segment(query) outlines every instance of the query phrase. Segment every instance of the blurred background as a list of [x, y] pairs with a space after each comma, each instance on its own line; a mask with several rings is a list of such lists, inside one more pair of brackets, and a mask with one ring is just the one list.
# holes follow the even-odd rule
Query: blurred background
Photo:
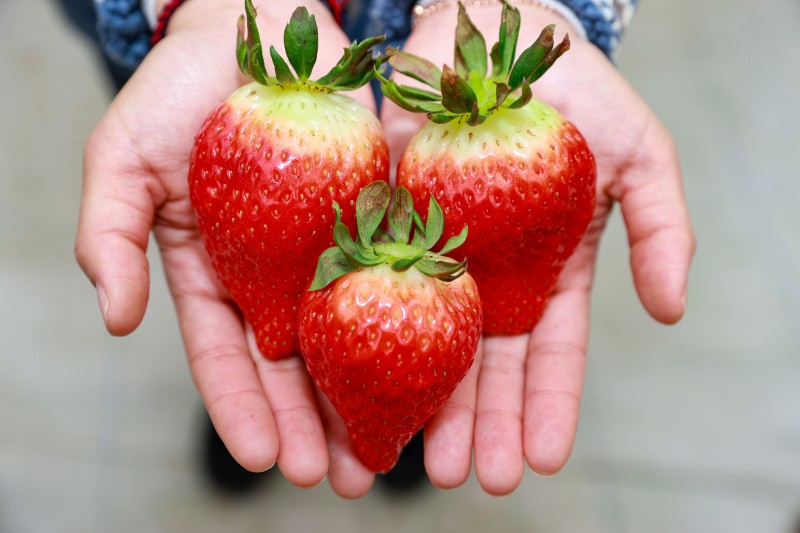
[[173, 310], [161, 274], [157, 254], [151, 253], [153, 280], [149, 311], [140, 328], [128, 338], [110, 338], [101, 323], [94, 292], [71, 255], [80, 195], [82, 145], [110, 99], [110, 86], [88, 43], [68, 25], [54, 2], [47, 0], [0, 0], [0, 533], [213, 532], [396, 532], [793, 532], [800, 516], [800, 171], [800, 4], [795, 0], [643, 0], [619, 57], [619, 67], [667, 124], [680, 148], [688, 197], [699, 245], [691, 277], [688, 312], [682, 323], [668, 328], [652, 321], [639, 305], [628, 268], [626, 238], [616, 211], [602, 245], [593, 304], [593, 324], [581, 424], [573, 457], [562, 473], [547, 479], [528, 473], [516, 493], [504, 498], [487, 497], [474, 479], [454, 491], [427, 490], [401, 499], [376, 489], [360, 501], [340, 501], [325, 483], [311, 490], [296, 489], [276, 474], [245, 498], [223, 497], [204, 481], [197, 452], [203, 427], [199, 400], [187, 372]]

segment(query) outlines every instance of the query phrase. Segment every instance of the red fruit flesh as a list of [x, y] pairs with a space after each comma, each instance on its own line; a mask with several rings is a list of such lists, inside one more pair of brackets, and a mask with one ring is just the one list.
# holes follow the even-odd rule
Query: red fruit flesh
[[585, 234], [594, 212], [596, 169], [595, 160], [580, 132], [549, 106], [535, 100], [521, 110], [498, 109], [481, 126], [471, 127], [456, 121], [445, 124], [428, 123], [411, 142], [398, 168], [398, 184], [409, 189], [418, 207], [426, 206], [428, 196], [432, 191], [443, 208], [446, 223], [443, 240], [458, 233], [465, 224], [469, 227], [469, 238], [457, 253], [469, 258], [469, 268], [479, 287], [484, 309], [484, 333], [490, 335], [511, 335], [530, 332], [539, 320], [564, 264]]
[[370, 469], [376, 472], [386, 472], [394, 466], [403, 447], [452, 394], [471, 366], [481, 333], [482, 312], [476, 285], [468, 273], [449, 283], [427, 277], [413, 269], [398, 274], [385, 265], [346, 274], [324, 289], [305, 293], [300, 312], [300, 341], [309, 372], [317, 385], [330, 400], [344, 421], [358, 457]]
[[[377, 119], [371, 112], [347, 96], [311, 90], [305, 91], [251, 83], [240, 89], [210, 115], [199, 134], [192, 154], [189, 175], [190, 196], [202, 239], [220, 279], [255, 332], [259, 349], [266, 357], [277, 358], [297, 351], [296, 316], [300, 296], [312, 279], [318, 255], [333, 244], [332, 230], [335, 219], [331, 201], [353, 207], [360, 188], [375, 180], [388, 180], [388, 150]], [[355, 227], [353, 214], [342, 221], [350, 227]]]

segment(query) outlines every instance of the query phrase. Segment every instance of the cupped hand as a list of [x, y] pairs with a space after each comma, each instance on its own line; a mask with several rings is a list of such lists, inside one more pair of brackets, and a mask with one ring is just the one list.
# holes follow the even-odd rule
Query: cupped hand
[[[565, 267], [541, 321], [529, 335], [484, 338], [472, 370], [451, 399], [425, 428], [426, 469], [433, 483], [441, 487], [457, 487], [470, 475], [473, 452], [477, 479], [486, 492], [498, 495], [511, 493], [522, 480], [526, 462], [533, 471], [545, 475], [556, 473], [566, 464], [575, 440], [587, 351], [590, 297], [599, 241], [614, 203], [620, 203], [630, 245], [630, 264], [640, 301], [653, 318], [668, 325], [679, 320], [685, 309], [688, 272], [695, 244], [684, 195], [678, 158], [673, 141], [659, 119], [611, 63], [594, 45], [581, 39], [567, 21], [555, 13], [521, 4], [522, 26], [518, 52], [528, 46], [544, 26], [555, 22], [557, 39], [569, 30], [572, 46], [533, 87], [534, 96], [555, 107], [582, 132], [595, 155], [598, 167], [597, 206], [589, 231]], [[426, 57], [439, 65], [452, 63], [455, 9], [446, 9], [419, 21], [403, 50]], [[381, 113], [395, 166], [409, 140], [425, 119], [424, 115], [413, 115], [386, 101]], [[469, 13], [490, 45], [497, 39], [500, 15], [498, 6], [472, 8]], [[398, 76], [399, 81], [410, 84], [414, 81]]]
[[[87, 142], [84, 157], [84, 186], [75, 251], [79, 263], [97, 289], [98, 300], [106, 327], [113, 335], [129, 335], [142, 320], [148, 299], [150, 273], [146, 253], [151, 230], [158, 246], [176, 310], [191, 373], [216, 428], [234, 458], [249, 471], [264, 471], [276, 462], [287, 479], [299, 486], [316, 486], [330, 472], [331, 483], [342, 496], [359, 496], [368, 490], [374, 476], [353, 460], [340, 421], [322, 401], [320, 410], [316, 391], [299, 356], [271, 362], [262, 357], [255, 347], [252, 334], [213, 271], [199, 237], [188, 195], [187, 170], [194, 137], [208, 114], [246, 80], [240, 75], [235, 58], [236, 22], [244, 9], [242, 0], [192, 0], [177, 10], [170, 23], [168, 35], [151, 52], [115, 99]], [[318, 76], [334, 65], [348, 41], [319, 0], [303, 2], [318, 22], [321, 46], [314, 75]], [[297, 3], [272, 1], [259, 12], [258, 23], [264, 43], [273, 43], [282, 53], [283, 29]], [[351, 95], [368, 107], [375, 108], [370, 90], [363, 88]]]

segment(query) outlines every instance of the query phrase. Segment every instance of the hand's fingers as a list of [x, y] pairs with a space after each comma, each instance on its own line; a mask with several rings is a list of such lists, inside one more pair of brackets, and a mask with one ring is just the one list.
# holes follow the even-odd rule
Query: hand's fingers
[[312, 487], [322, 482], [327, 474], [329, 463], [324, 430], [320, 419], [314, 390], [302, 359], [298, 356], [293, 356], [274, 361], [264, 358], [258, 350], [252, 328], [248, 326], [247, 331], [248, 344], [255, 359], [261, 382], [274, 417], [279, 437], [280, 449], [278, 457], [278, 466], [287, 480], [300, 487]]
[[473, 438], [475, 418], [476, 391], [482, 356], [482, 343], [476, 355], [476, 359], [470, 371], [441, 409], [426, 423], [424, 433], [425, 465], [429, 478], [435, 486], [445, 489], [455, 488], [466, 482], [471, 471]]
[[343, 422], [328, 399], [322, 392], [317, 391], [317, 395], [320, 412], [326, 432], [328, 443], [328, 452], [330, 459], [328, 478], [330, 484], [335, 493], [344, 498], [353, 499], [362, 497], [368, 493], [375, 479], [375, 474], [365, 467], [356, 455]]
[[246, 343], [242, 326], [232, 309], [222, 302], [199, 296], [186, 295], [175, 298], [181, 322], [191, 372], [198, 390], [203, 398], [217, 432], [234, 458], [246, 469], [257, 472], [267, 470], [275, 464], [279, 449], [279, 443], [276, 424], [260, 382]]
[[[275, 464], [279, 449], [277, 429], [246, 341], [244, 327], [236, 309], [226, 298], [224, 290], [217, 280], [195, 232], [183, 245], [162, 249], [162, 255], [165, 271], [175, 305], [191, 374], [216, 429], [234, 459], [246, 469], [256, 472], [267, 470]], [[169, 239], [163, 235], [164, 231], [160, 229], [156, 236], [160, 242], [180, 242], [180, 239]]]
[[522, 426], [523, 397], [525, 382], [524, 368], [529, 334], [510, 337], [490, 337], [483, 340], [483, 356], [478, 383], [475, 428], [475, 467], [478, 480], [483, 489], [490, 494], [503, 495], [512, 492], [520, 483], [524, 473]]
[[548, 305], [544, 315], [531, 334], [526, 369], [523, 443], [526, 460], [533, 471], [545, 475], [554, 474], [564, 466], [572, 450], [577, 429], [586, 358], [589, 323], [589, 302], [597, 240], [604, 218], [595, 220], [595, 225], [564, 268], [554, 295]]
[[643, 305], [654, 318], [665, 323], [674, 323], [680, 319], [685, 311], [688, 274], [695, 245], [695, 240], [684, 195], [678, 159], [672, 139], [660, 123], [654, 117], [641, 140], [640, 156], [626, 168], [619, 181], [621, 187], [617, 193], [628, 232], [631, 251], [630, 260], [636, 287]]
[[115, 156], [119, 153], [100, 133], [93, 136], [85, 151], [83, 193], [78, 230], [75, 245], [75, 254], [79, 264], [97, 289], [99, 306], [107, 329], [114, 335], [126, 335], [136, 328], [144, 315], [149, 293], [149, 271], [146, 251], [155, 205], [160, 200], [153, 197], [155, 188], [150, 176], [134, 175], [127, 171], [121, 159]]

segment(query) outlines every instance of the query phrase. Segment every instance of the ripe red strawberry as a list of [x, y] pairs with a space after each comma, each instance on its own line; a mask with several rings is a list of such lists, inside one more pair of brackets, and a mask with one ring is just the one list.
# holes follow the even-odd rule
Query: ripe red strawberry
[[[276, 76], [267, 75], [252, 2], [247, 0], [247, 39], [244, 35], [244, 17], [240, 18], [237, 52], [241, 70], [254, 81], [238, 89], [209, 116], [196, 139], [189, 171], [189, 190], [200, 234], [221, 281], [255, 331], [259, 349], [266, 357], [277, 358], [297, 351], [296, 314], [300, 298], [315, 273], [313, 259], [333, 243], [331, 237], [334, 220], [330, 208], [334, 201], [346, 206], [354, 205], [359, 189], [375, 180], [388, 180], [388, 149], [376, 115], [349, 97], [336, 92], [358, 88], [370, 80], [374, 63], [370, 49], [383, 38], [373, 38], [352, 45], [331, 72], [314, 82], [308, 78], [316, 59], [318, 34], [315, 19], [303, 8], [297, 8], [283, 35], [287, 56], [295, 75], [272, 46], [270, 50]], [[343, 222], [354, 225], [352, 215]]]
[[444, 234], [446, 238], [467, 224], [473, 237], [461, 250], [470, 260], [470, 270], [480, 289], [484, 312], [484, 334], [509, 335], [529, 332], [539, 320], [563, 266], [587, 230], [595, 207], [596, 167], [594, 157], [579, 131], [553, 108], [532, 97], [530, 84], [540, 77], [569, 46], [568, 37], [554, 47], [553, 26], [546, 27], [536, 42], [514, 59], [519, 27], [519, 11], [504, 1], [500, 39], [491, 52], [492, 70], [488, 72], [485, 42], [460, 4], [454, 70], [445, 65], [442, 70], [424, 59], [396, 51], [389, 61], [395, 69], [433, 87], [442, 93], [400, 86], [380, 77], [385, 95], [407, 110], [428, 113], [429, 119], [410, 143], [398, 167], [397, 184], [407, 187], [416, 201], [424, 201], [432, 192], [438, 198], [448, 219]]
[[[398, 187], [394, 207], [389, 216], [390, 234], [378, 228], [390, 201], [389, 186], [382, 182], [376, 182], [363, 189], [357, 204], [358, 238], [354, 243], [345, 224], [337, 221], [334, 237], [338, 246], [329, 249], [321, 256], [313, 284], [302, 300], [298, 321], [300, 342], [309, 373], [343, 419], [356, 452], [363, 463], [374, 472], [386, 472], [394, 466], [403, 447], [452, 394], [471, 366], [481, 333], [482, 313], [476, 284], [466, 271], [466, 260], [459, 263], [441, 256], [459, 246], [466, 237], [466, 230], [448, 240], [439, 253], [429, 251], [440, 238], [443, 225], [442, 211], [432, 196], [425, 226], [415, 211], [408, 191]], [[336, 205], [337, 220], [341, 212]]]

